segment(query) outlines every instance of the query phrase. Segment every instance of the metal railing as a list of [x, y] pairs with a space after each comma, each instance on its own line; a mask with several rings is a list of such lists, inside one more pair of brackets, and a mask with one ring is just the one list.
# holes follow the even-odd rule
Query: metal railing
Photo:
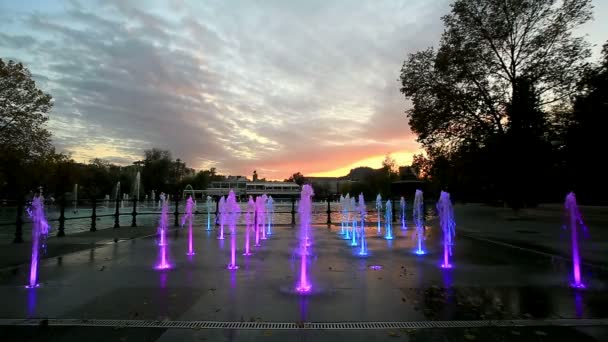
[[[77, 201], [69, 201], [76, 208], [78, 204], [86, 203], [90, 204], [91, 212], [91, 216], [78, 216], [70, 217], [66, 216], [66, 209], [68, 208], [68, 200], [65, 198], [60, 198], [58, 202], [59, 208], [59, 218], [47, 218], [47, 222], [58, 222], [57, 237], [62, 237], [66, 235], [65, 228], [66, 221], [77, 220], [90, 219], [90, 224], [89, 231], [93, 232], [97, 231], [97, 219], [105, 217], [114, 217], [113, 229], [121, 228], [121, 216], [131, 216], [130, 227], [137, 227], [137, 217], [141, 215], [160, 215], [159, 211], [139, 211], [138, 203], [145, 203], [134, 199], [118, 199], [110, 201], [106, 199], [102, 200], [107, 205], [103, 207], [108, 209], [111, 202], [114, 208], [114, 213], [104, 214], [98, 214], [98, 205], [101, 201], [95, 198], [87, 199], [80, 199]], [[23, 219], [27, 201], [11, 201], [3, 200], [1, 208], [6, 208], [7, 203], [14, 203], [16, 208], [15, 217], [15, 221], [0, 223], [0, 226], [10, 226], [15, 225], [15, 229], [13, 243], [23, 243], [23, 225], [30, 222]], [[273, 211], [274, 214], [291, 214], [291, 225], [296, 225], [296, 197], [290, 199], [291, 208], [287, 211]], [[173, 200], [171, 204], [176, 209], [171, 213], [174, 217], [174, 226], [179, 227], [179, 216], [185, 212], [180, 212], [179, 207], [182, 200], [179, 198]], [[327, 226], [332, 224], [332, 213], [341, 213], [344, 211], [338, 210], [332, 210], [331, 206], [332, 202], [330, 197], [327, 200], [327, 208], [325, 212], [327, 216], [326, 221]], [[216, 207], [214, 212], [208, 213], [215, 216], [214, 222], [218, 225], [219, 211], [219, 202], [216, 200]], [[131, 212], [125, 212], [120, 210], [123, 206], [126, 200], [127, 203], [131, 202]], [[398, 210], [393, 210], [392, 215], [392, 221], [395, 222]], [[367, 211], [370, 213], [375, 211]]]

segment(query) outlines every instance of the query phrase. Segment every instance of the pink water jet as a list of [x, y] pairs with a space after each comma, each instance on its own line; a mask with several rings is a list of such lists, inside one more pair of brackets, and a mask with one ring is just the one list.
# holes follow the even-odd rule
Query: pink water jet
[[44, 198], [41, 193], [33, 198], [30, 208], [26, 209], [32, 221], [32, 249], [30, 270], [29, 283], [28, 288], [35, 288], [39, 286], [38, 281], [39, 256], [40, 250], [45, 248], [46, 244], [46, 239], [48, 235], [50, 228], [45, 216], [44, 205]]
[[236, 264], [236, 240], [237, 230], [236, 225], [238, 218], [240, 214], [240, 208], [236, 200], [234, 192], [230, 190], [226, 203], [226, 209], [228, 212], [228, 220], [231, 236], [231, 261], [227, 268], [231, 270], [235, 270], [240, 267]]
[[245, 256], [253, 255], [250, 251], [250, 235], [253, 224], [255, 224], [255, 212], [256, 208], [252, 196], [249, 196], [249, 200], [247, 204], [247, 209], [245, 217], [246, 224], [245, 245], [245, 252], [242, 254]]
[[440, 221], [440, 226], [442, 230], [443, 240], [443, 261], [441, 265], [442, 268], [451, 268], [453, 267], [450, 261], [450, 257], [452, 256], [452, 248], [454, 244], [455, 230], [455, 224], [453, 208], [449, 193], [442, 191], [438, 202], [436, 206]]
[[181, 226], [183, 227], [187, 221], [188, 224], [188, 250], [187, 255], [195, 255], [193, 244], [193, 211], [194, 203], [193, 199], [190, 195], [186, 201], [185, 212], [182, 217]]
[[224, 196], [222, 196], [219, 201], [218, 204], [218, 209], [220, 217], [220, 233], [218, 237], [218, 239], [223, 240], [224, 238], [224, 228], [226, 217], [226, 206], [225, 204], [226, 200]]
[[580, 265], [580, 260], [578, 240], [578, 230], [580, 229], [586, 231], [587, 229], [583, 222], [582, 217], [578, 208], [575, 195], [572, 191], [566, 196], [565, 203], [565, 208], [568, 219], [568, 225], [571, 232], [571, 239], [573, 267], [573, 281], [570, 285], [574, 288], [582, 289], [586, 287], [581, 278]]
[[308, 278], [307, 268], [308, 242], [308, 231], [311, 223], [312, 203], [311, 197], [315, 194], [310, 184], [305, 184], [302, 188], [298, 211], [300, 216], [300, 254], [301, 258], [300, 273], [300, 278], [296, 287], [296, 292], [303, 294], [311, 293], [312, 286]]
[[158, 242], [159, 250], [159, 259], [155, 269], [162, 270], [171, 268], [167, 255], [167, 249], [168, 245], [166, 237], [167, 230], [168, 224], [168, 215], [169, 209], [168, 204], [162, 193], [161, 195], [161, 215], [159, 221], [158, 233], [159, 235], [159, 244]]

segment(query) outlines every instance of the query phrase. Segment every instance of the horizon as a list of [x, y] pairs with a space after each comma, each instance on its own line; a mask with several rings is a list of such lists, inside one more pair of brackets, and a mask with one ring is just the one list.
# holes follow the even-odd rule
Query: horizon
[[[409, 53], [438, 44], [443, 27], [440, 17], [448, 13], [450, 1], [401, 1], [363, 2], [354, 8], [348, 1], [248, 2], [126, 1], [113, 0], [96, 3], [78, 1], [42, 2], [27, 0], [0, 6], [2, 58], [20, 60], [30, 69], [39, 87], [53, 96], [55, 105], [48, 122], [57, 151], [70, 153], [75, 161], [82, 162], [98, 157], [120, 165], [127, 165], [142, 158], [144, 150], [154, 147], [168, 150], [196, 170], [214, 167], [222, 174], [250, 174], [254, 170], [267, 179], [282, 180], [297, 172], [307, 176], [342, 176], [358, 166], [380, 167], [386, 153], [396, 159], [398, 165], [411, 165], [412, 155], [423, 152], [409, 126], [404, 112], [411, 107], [399, 90], [398, 76], [403, 62]], [[594, 58], [598, 55], [608, 25], [600, 19], [608, 13], [608, 4], [595, 1], [595, 20], [585, 25], [582, 32], [594, 46]]]

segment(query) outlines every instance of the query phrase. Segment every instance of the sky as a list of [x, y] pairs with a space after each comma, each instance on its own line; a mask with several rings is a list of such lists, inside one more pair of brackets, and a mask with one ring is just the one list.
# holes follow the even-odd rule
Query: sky
[[[216, 168], [220, 173], [250, 176], [254, 170], [267, 179], [283, 179], [298, 171], [309, 176], [340, 176], [357, 166], [380, 167], [385, 154], [391, 154], [400, 165], [407, 165], [421, 148], [408, 126], [405, 112], [410, 105], [399, 91], [399, 72], [407, 54], [437, 44], [443, 28], [440, 17], [449, 12], [450, 0], [357, 1], [345, 0], [212, 0], [202, 1], [170, 0], [126, 0], [50, 1], [21, 0], [0, 2], [0, 58], [20, 60], [28, 66], [40, 87], [54, 97], [55, 104], [48, 124], [58, 151], [69, 152], [76, 161], [85, 162], [95, 157], [126, 165], [142, 158], [144, 150], [155, 147], [166, 149], [195, 169]], [[608, 0], [594, 2], [596, 19], [581, 29], [591, 43], [601, 45], [608, 37], [608, 5]]]

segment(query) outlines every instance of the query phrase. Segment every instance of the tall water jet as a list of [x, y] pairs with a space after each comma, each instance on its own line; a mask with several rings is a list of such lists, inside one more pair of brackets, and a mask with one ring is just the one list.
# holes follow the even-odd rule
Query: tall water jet
[[449, 193], [442, 191], [441, 192], [439, 200], [436, 206], [438, 213], [443, 236], [443, 262], [441, 265], [442, 268], [452, 268], [452, 265], [450, 261], [452, 254], [452, 248], [454, 244], [455, 230], [455, 224], [453, 208]]
[[188, 251], [187, 255], [191, 256], [195, 254], [193, 246], [193, 212], [194, 202], [191, 196], [189, 196], [186, 202], [185, 211], [184, 216], [183, 214], [182, 219], [181, 226], [183, 227], [187, 221], [188, 223]]
[[273, 196], [268, 196], [268, 198], [266, 204], [266, 212], [267, 230], [266, 234], [269, 236], [272, 235], [272, 227], [274, 223], [274, 201], [272, 197]]
[[353, 221], [351, 235], [351, 239], [350, 246], [354, 247], [358, 246], [357, 239], [358, 227], [358, 223], [356, 215], [353, 215]]
[[314, 194], [312, 187], [308, 184], [304, 184], [302, 188], [298, 210], [300, 215], [300, 255], [301, 257], [300, 278], [296, 287], [296, 291], [301, 294], [305, 294], [310, 293], [312, 286], [308, 278], [307, 267], [307, 263], [309, 231], [309, 226], [311, 222], [312, 204], [311, 198]]
[[406, 202], [403, 196], [400, 199], [400, 203], [401, 215], [400, 219], [401, 223], [401, 228], [402, 230], [406, 230], [407, 229], [406, 222]]
[[157, 264], [155, 268], [161, 270], [172, 268], [168, 258], [167, 252], [168, 244], [166, 235], [168, 228], [168, 223], [169, 207], [165, 197], [164, 193], [160, 193], [161, 209], [161, 215], [160, 215], [158, 231], [159, 236], [159, 240], [158, 244], [159, 248], [159, 259]]
[[578, 208], [575, 195], [572, 191], [566, 196], [565, 203], [565, 208], [568, 220], [568, 225], [571, 232], [572, 259], [573, 261], [573, 279], [571, 287], [581, 289], [586, 287], [582, 281], [580, 269], [580, 260], [578, 240], [578, 230], [587, 231], [587, 229], [583, 221], [582, 216]]
[[226, 202], [225, 198], [226, 197], [222, 196], [219, 201], [218, 205], [218, 209], [220, 217], [220, 232], [218, 238], [218, 239], [223, 240], [224, 238], [224, 226], [226, 218], [225, 202]]
[[359, 198], [359, 204], [357, 208], [359, 213], [360, 221], [360, 247], [359, 256], [367, 256], [368, 254], [367, 246], [365, 236], [365, 218], [367, 213], [366, 208], [364, 197], [362, 193], [360, 193]]
[[[154, 190], [152, 190], [151, 193], [151, 198], [150, 202], [152, 203], [152, 207], [153, 207], [155, 203], [156, 195]], [[149, 204], [150, 203], [146, 204], [149, 205]]]
[[350, 239], [349, 227], [351, 223], [351, 210], [355, 210], [351, 206], [351, 200], [349, 194], [347, 194], [344, 200], [344, 204], [345, 224], [344, 234], [343, 236], [346, 240]]
[[[121, 185], [119, 180], [116, 184], [114, 189], [114, 193], [113, 200], [117, 202], [117, 201], [120, 200]], [[115, 202], [114, 205], [116, 205]]]
[[73, 212], [76, 213], [77, 213], [78, 205], [78, 183], [74, 184], [73, 193], [74, 205]]
[[390, 199], [386, 201], [385, 214], [385, 234], [384, 238], [387, 240], [392, 240], [393, 238], [392, 225], [392, 203]]
[[211, 212], [213, 208], [213, 201], [211, 197], [207, 195], [206, 199], [206, 203], [207, 219], [207, 229], [205, 230], [210, 231], [211, 229]]
[[29, 283], [28, 288], [34, 288], [38, 286], [38, 272], [39, 256], [42, 248], [43, 252], [46, 246], [46, 239], [49, 233], [50, 227], [45, 217], [44, 204], [44, 198], [41, 193], [32, 199], [31, 205], [27, 210], [29, 216], [32, 222], [32, 249], [30, 270]]
[[376, 202], [377, 220], [377, 235], [381, 235], [381, 221], [383, 206], [382, 201], [382, 197], [379, 193], [376, 198]]
[[231, 270], [235, 270], [240, 267], [236, 264], [236, 238], [237, 232], [236, 225], [238, 218], [240, 214], [240, 208], [236, 200], [233, 190], [230, 190], [226, 203], [226, 208], [229, 214], [228, 218], [229, 220], [228, 222], [231, 235], [231, 261], [227, 268]]
[[262, 196], [257, 195], [255, 202], [256, 209], [255, 212], [254, 220], [255, 219], [254, 225], [255, 233], [255, 242], [254, 246], [256, 247], [260, 247], [261, 246], [260, 241], [260, 227], [263, 231], [264, 227], [262, 222], [263, 211], [265, 210]]
[[261, 225], [260, 230], [262, 235], [260, 239], [265, 240], [267, 239], [266, 232], [266, 226], [265, 228], [267, 212], [266, 211], [266, 206], [267, 200], [268, 198], [266, 194], [262, 194], [261, 207], [261, 211], [258, 215], [258, 221]]
[[247, 209], [245, 217], [246, 228], [245, 237], [245, 251], [243, 255], [248, 256], [252, 254], [250, 251], [250, 235], [252, 228], [255, 224], [255, 217], [256, 205], [251, 195], [249, 198], [247, 205]]
[[422, 255], [426, 253], [423, 248], [422, 243], [424, 236], [424, 216], [423, 193], [421, 190], [416, 190], [414, 202], [413, 207], [413, 218], [416, 228], [416, 232], [415, 236], [417, 239], [417, 248], [415, 254]]

